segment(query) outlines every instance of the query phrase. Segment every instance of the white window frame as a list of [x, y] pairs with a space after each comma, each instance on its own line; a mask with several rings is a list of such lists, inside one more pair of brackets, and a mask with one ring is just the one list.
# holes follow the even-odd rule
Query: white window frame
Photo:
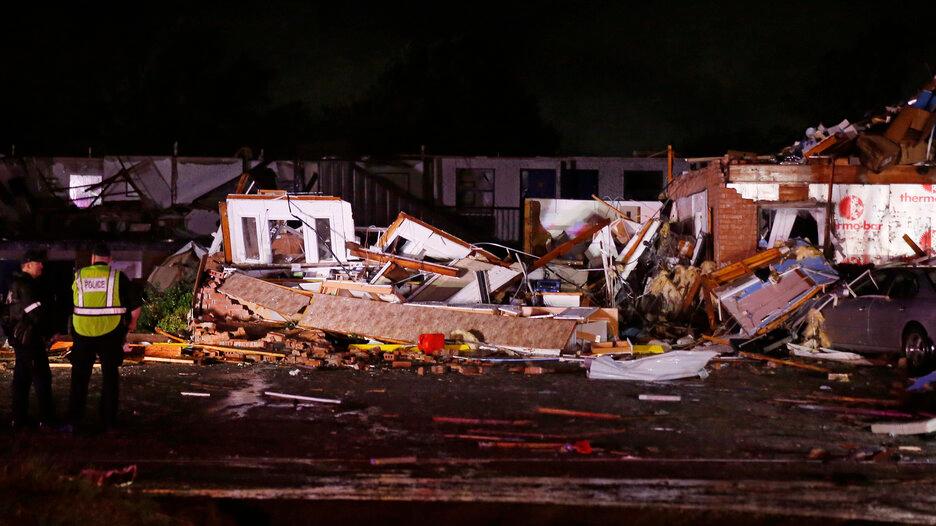
[[[254, 263], [259, 264], [264, 262], [263, 234], [262, 225], [265, 224], [261, 221], [262, 216], [258, 214], [245, 214], [236, 216], [233, 227], [232, 237], [236, 237], [238, 243], [232, 243], [236, 249], [236, 254], [239, 260], [249, 263]], [[246, 245], [244, 236], [243, 221], [244, 218], [252, 218], [256, 221], [258, 240], [257, 238], [259, 259], [249, 259], [246, 255]]]
[[[272, 241], [270, 234], [269, 221], [293, 221], [299, 218], [286, 214], [267, 212], [263, 214], [264, 219], [262, 233], [260, 234], [261, 240], [261, 245], [260, 250], [262, 262], [268, 264], [272, 264]], [[318, 260], [310, 258], [310, 252], [309, 247], [315, 245], [310, 245], [309, 240], [309, 230], [301, 219], [301, 229], [303, 240], [306, 263], [314, 263]]]
[[[347, 260], [346, 240], [355, 240], [348, 228], [350, 205], [343, 201], [329, 201], [326, 206], [307, 206], [312, 203], [298, 201], [292, 204], [292, 213], [283, 208], [284, 201], [272, 200], [268, 204], [260, 200], [239, 203], [236, 199], [229, 199], [227, 212], [232, 248], [232, 256], [235, 262], [255, 265], [272, 264], [272, 255], [269, 222], [279, 220], [288, 221], [299, 220], [303, 223], [302, 228], [305, 257], [304, 263], [315, 264], [337, 265]], [[256, 220], [258, 229], [259, 259], [247, 259], [244, 242], [243, 219], [248, 217]], [[318, 258], [319, 239], [312, 230], [315, 219], [328, 219], [330, 230], [328, 234], [335, 257]]]

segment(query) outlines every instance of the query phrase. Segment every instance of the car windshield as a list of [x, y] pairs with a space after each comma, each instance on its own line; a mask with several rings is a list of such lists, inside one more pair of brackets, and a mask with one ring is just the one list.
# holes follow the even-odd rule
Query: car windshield
[[884, 295], [889, 288], [893, 277], [891, 273], [880, 271], [876, 271], [865, 277], [855, 284], [852, 288], [856, 296], [880, 295]]
[[931, 268], [924, 271], [927, 276], [931, 284], [935, 289], [936, 287], [936, 268]]

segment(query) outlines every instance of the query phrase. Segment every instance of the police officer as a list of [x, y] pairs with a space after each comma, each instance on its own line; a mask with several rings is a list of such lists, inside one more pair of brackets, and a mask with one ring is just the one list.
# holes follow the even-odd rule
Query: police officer
[[47, 353], [47, 345], [50, 334], [49, 309], [48, 301], [44, 302], [39, 280], [42, 273], [45, 254], [38, 250], [28, 250], [21, 263], [21, 272], [16, 274], [5, 299], [4, 331], [15, 352], [15, 363], [12, 390], [13, 429], [19, 430], [29, 425], [28, 410], [30, 385], [34, 384], [39, 404], [39, 425], [50, 425], [54, 417], [51, 383], [51, 373]]
[[72, 334], [74, 338], [74, 346], [70, 356], [72, 368], [69, 414], [71, 430], [79, 425], [83, 417], [87, 398], [89, 381], [96, 356], [101, 361], [102, 389], [100, 407], [101, 420], [105, 430], [115, 426], [118, 409], [119, 385], [119, 367], [123, 361], [123, 348], [128, 330], [134, 330], [140, 313], [139, 295], [133, 293], [132, 284], [126, 275], [110, 266], [111, 254], [107, 245], [99, 244], [93, 248], [91, 265], [77, 271], [72, 288], [74, 305], [72, 319]]

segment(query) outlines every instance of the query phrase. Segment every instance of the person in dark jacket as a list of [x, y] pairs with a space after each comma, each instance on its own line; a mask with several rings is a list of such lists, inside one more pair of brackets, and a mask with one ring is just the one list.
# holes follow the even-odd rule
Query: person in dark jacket
[[46, 426], [51, 425], [54, 418], [51, 373], [47, 352], [48, 341], [50, 334], [48, 317], [51, 306], [44, 302], [39, 280], [42, 273], [45, 256], [43, 251], [31, 250], [25, 254], [21, 266], [21, 272], [16, 274], [5, 299], [6, 314], [3, 329], [15, 353], [15, 363], [12, 388], [12, 426], [16, 429], [21, 429], [29, 425], [28, 412], [30, 386], [34, 384], [39, 404], [39, 423]]

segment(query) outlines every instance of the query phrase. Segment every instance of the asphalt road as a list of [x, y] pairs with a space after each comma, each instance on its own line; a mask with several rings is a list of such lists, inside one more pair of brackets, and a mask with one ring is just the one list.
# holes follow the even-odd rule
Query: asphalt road
[[[128, 492], [149, 495], [181, 507], [197, 507], [209, 496], [236, 519], [233, 523], [291, 522], [311, 516], [358, 525], [388, 516], [411, 524], [464, 523], [601, 523], [626, 518], [633, 523], [841, 523], [857, 521], [936, 524], [936, 442], [925, 436], [892, 437], [870, 433], [871, 421], [925, 419], [928, 401], [900, 399], [900, 372], [889, 367], [829, 366], [850, 375], [849, 383], [830, 381], [824, 374], [745, 361], [710, 365], [710, 377], [654, 384], [590, 380], [573, 364], [548, 375], [526, 376], [493, 366], [478, 376], [417, 374], [415, 370], [312, 371], [267, 365], [137, 365], [122, 368], [122, 428], [114, 432], [69, 437], [53, 433], [0, 434], [0, 450], [7, 459], [43, 458], [67, 471], [137, 465], [140, 473]], [[614, 414], [604, 419], [541, 414], [541, 407]], [[269, 391], [340, 400], [340, 404], [289, 401], [264, 395]], [[64, 409], [69, 370], [56, 368], [53, 381], [60, 409]], [[88, 424], [93, 428], [100, 374], [94, 374]], [[640, 401], [639, 394], [679, 395], [679, 402]], [[889, 418], [860, 414], [870, 409], [900, 412]], [[881, 400], [843, 402], [833, 396]], [[0, 382], [9, 384], [12, 372], [0, 371]], [[9, 390], [2, 390], [2, 407], [9, 407]], [[211, 396], [182, 396], [183, 390]]]

